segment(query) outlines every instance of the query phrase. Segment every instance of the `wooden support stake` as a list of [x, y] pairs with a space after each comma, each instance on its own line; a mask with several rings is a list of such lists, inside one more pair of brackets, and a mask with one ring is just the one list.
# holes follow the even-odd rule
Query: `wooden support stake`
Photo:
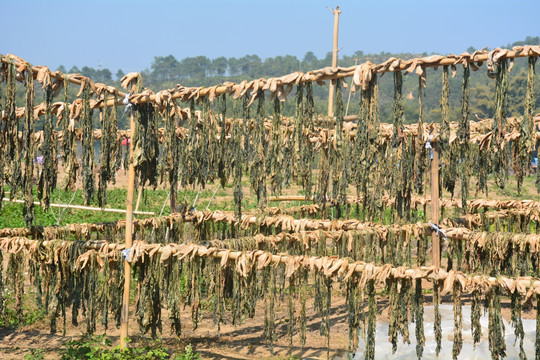
[[[432, 212], [431, 217], [431, 222], [438, 226], [439, 222], [439, 213], [440, 209], [439, 202], [439, 160], [438, 143], [432, 143], [433, 157], [431, 161], [431, 208]], [[440, 268], [440, 246], [439, 237], [437, 231], [432, 231], [432, 261], [433, 265], [436, 270]]]
[[[330, 11], [334, 14], [333, 43], [333, 47], [332, 66], [333, 68], [337, 67], [338, 42], [339, 13], [341, 15], [341, 11], [339, 10], [339, 6], [336, 6], [336, 8]], [[328, 116], [333, 116], [334, 114], [333, 110], [334, 94], [334, 86], [331, 81], [329, 88]]]
[[[133, 154], [133, 140], [130, 144], [130, 161], [128, 173], [128, 187], [126, 203], [126, 218], [125, 241], [125, 249], [131, 249], [132, 245], [133, 225], [133, 209], [135, 174], [134, 164], [132, 160]], [[129, 307], [129, 297], [131, 273], [131, 265], [125, 258], [124, 263], [124, 288], [122, 304], [120, 337], [121, 347], [124, 350], [127, 346], [128, 329]], [[130, 123], [131, 134], [134, 134], [135, 126], [133, 113], [131, 114]]]

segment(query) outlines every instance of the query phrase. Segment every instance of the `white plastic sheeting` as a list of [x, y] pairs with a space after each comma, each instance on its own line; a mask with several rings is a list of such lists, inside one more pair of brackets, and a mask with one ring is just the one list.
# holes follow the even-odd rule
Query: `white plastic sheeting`
[[[424, 318], [425, 344], [422, 359], [434, 359], [441, 360], [452, 359], [454, 318], [452, 305], [443, 304], [439, 307], [441, 315], [442, 343], [442, 350], [437, 358], [435, 353], [436, 345], [434, 334], [434, 311], [433, 306], [424, 306]], [[416, 354], [415, 323], [409, 324], [410, 344], [403, 343], [402, 338], [398, 335], [398, 345], [396, 353], [392, 355], [392, 345], [388, 339], [389, 322], [377, 322], [375, 341], [375, 358], [387, 360], [394, 359], [404, 360], [417, 358]], [[483, 312], [480, 321], [482, 328], [482, 341], [474, 347], [471, 329], [471, 309], [468, 305], [462, 307], [463, 319], [463, 347], [460, 354], [459, 359], [491, 359], [488, 341], [488, 314]], [[529, 359], [534, 358], [535, 352], [536, 320], [522, 319], [525, 334], [524, 341], [524, 350]], [[519, 359], [519, 343], [514, 344], [515, 339], [514, 328], [504, 320], [507, 359]], [[355, 360], [364, 359], [364, 341], [360, 335], [359, 347], [354, 356]]]

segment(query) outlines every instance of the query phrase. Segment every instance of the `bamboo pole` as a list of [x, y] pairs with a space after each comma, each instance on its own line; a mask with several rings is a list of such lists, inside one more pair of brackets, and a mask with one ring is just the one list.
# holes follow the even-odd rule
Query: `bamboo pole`
[[[82, 81], [69, 75], [80, 75], [78, 74], [64, 74], [59, 71], [50, 71], [50, 77], [61, 81], [65, 78], [70, 83], [77, 85], [82, 85]], [[32, 68], [34, 81], [36, 79], [41, 67], [42, 66], [33, 66]], [[115, 88], [117, 94], [121, 99], [117, 99], [119, 106], [122, 102], [122, 98], [126, 96], [126, 93], [122, 92]], [[17, 59], [9, 59], [0, 55], [0, 63], [9, 63], [10, 60], [15, 61], [13, 62], [18, 63]], [[108, 101], [114, 101], [114, 97], [111, 97], [106, 100]], [[87, 78], [92, 85], [94, 83], [88, 78]], [[111, 105], [112, 107], [112, 102]]]
[[[49, 207], [60, 208], [66, 208], [82, 210], [95, 211], [99, 211], [115, 213], [126, 213], [128, 210], [120, 209], [102, 208], [78, 205], [58, 204], [50, 204]], [[140, 215], [149, 215], [153, 216], [156, 214], [153, 212], [134, 211], [133, 214]], [[2, 201], [7, 202], [20, 203], [24, 203], [24, 200], [11, 200], [8, 198], [3, 198]], [[33, 205], [40, 205], [40, 202], [35, 201]]]
[[[444, 56], [441, 60], [434, 62], [420, 64], [423, 68], [444, 66], [445, 65], [453, 66], [465, 62], [470, 63], [474, 62], [477, 63], [486, 62], [490, 56], [488, 52], [477, 53], [470, 57], [464, 57], [458, 61], [459, 56], [455, 55], [450, 55]], [[240, 84], [232, 83], [208, 87], [192, 88], [199, 90], [196, 95], [198, 99], [202, 97], [208, 96], [212, 93], [214, 97], [223, 94], [232, 94], [244, 88], [245, 82]], [[313, 76], [306, 78], [299, 79], [298, 82], [303, 84], [312, 82], [346, 78], [354, 75], [358, 66], [350, 66], [352, 67], [339, 68], [339, 71], [332, 73], [326, 73], [321, 76]], [[391, 72], [407, 70], [410, 66], [409, 61], [419, 60], [423, 58], [416, 58], [399, 63], [391, 68], [375, 68], [374, 73], [379, 74]], [[527, 57], [536, 55], [533, 51], [515, 50], [510, 50], [500, 59], [511, 59]], [[115, 102], [117, 106], [125, 106], [121, 97], [116, 99], [110, 98], [106, 101], [97, 103], [93, 108], [101, 108], [105, 106], [112, 107]], [[140, 96], [137, 100], [137, 104], [155, 102], [156, 94]], [[178, 99], [186, 96], [184, 92], [180, 91], [176, 91], [172, 93], [171, 99]], [[262, 88], [269, 79], [258, 79], [257, 88]], [[324, 73], [323, 69], [318, 69], [308, 72], [312, 74]], [[74, 84], [80, 83], [80, 81], [71, 81], [76, 79], [68, 79]], [[5, 58], [1, 58], [2, 62], [7, 62]], [[119, 96], [125, 96], [123, 93], [119, 92]], [[282, 77], [285, 78], [292, 74], [288, 74]], [[210, 89], [214, 90], [211, 93]]]
[[[338, 42], [339, 15], [341, 12], [338, 5], [334, 10], [329, 9], [334, 15], [333, 39], [333, 45], [332, 66], [333, 68], [337, 67]], [[331, 81], [329, 88], [328, 116], [334, 116], [333, 108], [334, 96], [334, 92], [335, 86]]]
[[[277, 255], [263, 250], [251, 251], [256, 257], [262, 257], [267, 267], [273, 264], [295, 264], [310, 270], [314, 270], [322, 272], [329, 276], [334, 276], [339, 273], [344, 274], [350, 274], [354, 272], [362, 274], [369, 272], [375, 278], [387, 265], [377, 265], [361, 261], [351, 262], [347, 259], [332, 257], [316, 257], [297, 255], [281, 254]], [[142, 243], [142, 251], [148, 253], [153, 252], [162, 254], [166, 246], [170, 255], [175, 256], [180, 255], [217, 258], [225, 261], [232, 262], [246, 255], [246, 251], [236, 251], [194, 244], [179, 244], [171, 243], [166, 245]], [[526, 276], [514, 278], [508, 277], [493, 277], [488, 275], [460, 273], [459, 275], [469, 289], [472, 290], [476, 284], [489, 284], [490, 286], [501, 287], [509, 292], [513, 292], [507, 284], [511, 284], [522, 293], [529, 289], [533, 289], [536, 293], [540, 287], [540, 279], [530, 276]], [[388, 269], [383, 271], [396, 278], [407, 279], [424, 279], [434, 281], [445, 281], [452, 273], [442, 269], [436, 270], [434, 266], [406, 267], [402, 266], [396, 268], [392, 266]], [[106, 250], [111, 251], [124, 249], [123, 244], [115, 243], [110, 243], [104, 240], [90, 240], [85, 243], [85, 248], [100, 251]], [[13, 238], [17, 244], [29, 247], [35, 244], [45, 247], [50, 246], [53, 241], [45, 241], [23, 238]], [[73, 242], [67, 241], [60, 242], [54, 241], [54, 245], [60, 247], [73, 244]], [[455, 272], [452, 282], [457, 281]], [[0, 242], [6, 239], [0, 238]], [[323, 264], [330, 264], [328, 267]], [[379, 280], [384, 281], [385, 277]]]
[[[125, 248], [130, 250], [132, 246], [133, 224], [133, 206], [134, 194], [135, 172], [133, 160], [133, 141], [130, 144], [130, 161], [128, 173], [128, 187], [126, 203], [126, 220], [125, 243]], [[120, 336], [121, 348], [125, 349], [127, 346], [128, 329], [129, 307], [129, 297], [131, 273], [131, 265], [125, 258], [124, 263], [124, 289], [122, 303]], [[132, 112], [130, 119], [130, 124], [131, 134], [133, 134], [135, 129], [135, 125], [133, 113]]]
[[[215, 86], [216, 87], [201, 87], [202, 90], [206, 89], [209, 91], [201, 91], [197, 93], [198, 97], [210, 96], [210, 89], [215, 89], [214, 96], [225, 94], [234, 94], [238, 89], [243, 88], [246, 84], [232, 84]], [[352, 67], [342, 68], [337, 73], [331, 74], [326, 74], [316, 79], [321, 81], [346, 78], [354, 75], [357, 67], [351, 66]], [[457, 57], [455, 55], [445, 56], [444, 58], [435, 63], [428, 63], [422, 64], [423, 68], [444, 66], [445, 65], [456, 65], [456, 61]], [[382, 74], [383, 73], [407, 70], [410, 65], [406, 63], [400, 63], [391, 69], [375, 69], [374, 73]], [[464, 58], [467, 63], [476, 62], [484, 62], [488, 60], [489, 53], [479, 53], [470, 59]], [[516, 58], [529, 57], [529, 53], [517, 51], [510, 51], [501, 59], [512, 59]], [[138, 98], [137, 104], [152, 102], [156, 100], [156, 95], [146, 95]], [[186, 94], [177, 91], [172, 94], [171, 99], [177, 99], [182, 98]], [[308, 83], [317, 81], [313, 79], [300, 79], [298, 83]], [[259, 79], [259, 88], [262, 88], [268, 79]], [[108, 100], [106, 106], [113, 106], [113, 100]], [[102, 102], [96, 105], [96, 109], [105, 106]], [[312, 71], [314, 74], [322, 69]], [[120, 101], [118, 105], [122, 105]]]

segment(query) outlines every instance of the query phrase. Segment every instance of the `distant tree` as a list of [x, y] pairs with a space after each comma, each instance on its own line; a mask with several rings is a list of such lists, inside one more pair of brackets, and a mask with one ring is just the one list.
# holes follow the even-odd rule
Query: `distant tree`
[[315, 54], [311, 51], [308, 51], [304, 56], [301, 65], [302, 70], [305, 71], [311, 70], [317, 67], [318, 61], [318, 59]]
[[205, 78], [209, 72], [211, 67], [211, 61], [207, 57], [203, 56], [198, 56], [196, 57], [191, 57], [185, 58], [180, 62], [179, 69], [180, 74], [184, 77], [192, 79], [195, 78]]
[[88, 77], [95, 80], [96, 78], [96, 70], [93, 68], [86, 66], [84, 66], [81, 70], [81, 74], [84, 76]]
[[65, 67], [63, 66], [65, 65], [60, 65], [57, 69], [57, 71], [59, 71], [63, 73], [66, 73], [67, 71]]
[[362, 50], [358, 50], [354, 52], [352, 56], [354, 58], [359, 58], [364, 57], [364, 52]]
[[172, 55], [167, 55], [169, 56], [161, 57], [158, 56], [154, 57], [154, 61], [151, 65], [152, 73], [153, 78], [158, 81], [171, 81], [179, 78], [178, 71], [179, 63], [177, 59]]
[[118, 70], [115, 75], [116, 79], [118, 80], [122, 79], [125, 75], [125, 74], [122, 69], [118, 69]]
[[112, 80], [112, 75], [111, 71], [108, 68], [104, 68], [104, 69], [98, 71], [99, 75], [100, 81], [105, 82], [113, 81]]
[[540, 38], [539, 36], [531, 37], [533, 36], [528, 36], [524, 39], [526, 40], [518, 41], [517, 41], [511, 44], [506, 45], [505, 47], [507, 48], [511, 48], [515, 46], [532, 45], [536, 45], [540, 44]]
[[81, 73], [81, 71], [77, 66], [73, 66], [69, 71], [69, 73]]
[[281, 76], [285, 74], [300, 70], [300, 63], [298, 59], [294, 56], [290, 55], [283, 56], [278, 56], [271, 58], [266, 58], [262, 64], [262, 69], [264, 72], [263, 76]]
[[476, 48], [472, 46], [469, 46], [467, 49], [467, 51], [469, 54], [473, 54], [474, 52], [475, 50], [476, 52]]
[[241, 74], [246, 75], [249, 77], [257, 77], [261, 74], [262, 66], [262, 62], [261, 58], [257, 55], [246, 55], [238, 60], [239, 68]]
[[233, 75], [238, 75], [240, 70], [239, 67], [239, 61], [237, 58], [233, 57], [228, 59], [228, 63], [229, 75], [235, 76]]
[[215, 75], [220, 76], [224, 76], [227, 70], [228, 63], [227, 58], [223, 57], [219, 57], [212, 60], [212, 71]]
[[332, 65], [332, 52], [327, 52], [327, 53], [324, 59], [321, 60], [320, 67], [327, 67]]
[[304, 56], [302, 62], [305, 63], [311, 64], [314, 63], [318, 61], [318, 59], [316, 56], [313, 52], [314, 51], [308, 51]]

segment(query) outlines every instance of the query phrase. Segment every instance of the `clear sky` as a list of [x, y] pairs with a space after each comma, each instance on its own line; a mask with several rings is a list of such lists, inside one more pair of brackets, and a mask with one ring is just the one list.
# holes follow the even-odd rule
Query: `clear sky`
[[327, 8], [339, 5], [342, 11], [340, 20], [339, 45], [343, 54], [352, 54], [358, 49], [366, 53], [395, 52], [461, 53], [471, 46], [478, 48], [500, 46], [532, 36], [540, 36], [540, 0], [442, 1], [389, 0], [325, 1], [314, 0], [232, 1], [204, 1], [74, 0], [70, 1], [50, 0], [0, 0], [0, 54], [14, 53], [35, 65], [48, 65], [52, 70], [62, 64], [69, 69], [72, 65], [98, 67], [98, 63], [114, 72], [119, 68], [126, 72], [139, 71], [150, 66], [155, 56], [173, 55], [178, 59], [190, 56], [204, 55], [210, 58], [225, 57], [241, 57], [247, 54], [258, 54], [261, 58], [290, 54], [302, 58], [307, 51], [312, 51], [320, 58], [332, 49], [333, 16]]

